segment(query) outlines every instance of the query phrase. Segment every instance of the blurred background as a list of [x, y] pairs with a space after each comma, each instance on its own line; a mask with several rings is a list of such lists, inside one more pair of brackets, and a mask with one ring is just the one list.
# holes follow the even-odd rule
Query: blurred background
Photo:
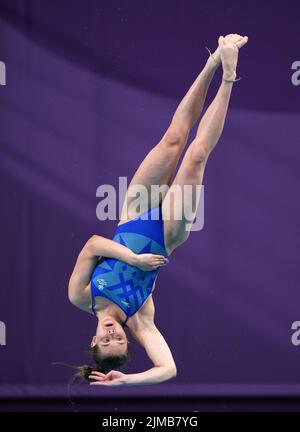
[[[288, 398], [292, 405], [300, 395], [299, 359], [300, 347], [292, 343], [292, 322], [299, 321], [300, 177], [300, 85], [292, 81], [292, 64], [300, 59], [300, 2], [188, 0], [141, 1], [65, 0], [0, 0], [0, 60], [6, 64], [6, 85], [0, 86], [1, 113], [0, 119], [1, 268], [0, 319], [6, 326], [6, 345], [0, 346], [0, 409], [112, 410], [143, 409], [237, 409], [264, 404], [279, 409]], [[179, 371], [176, 379], [160, 385], [110, 389], [71, 384], [73, 371], [50, 363], [60, 361], [77, 365], [90, 362], [87, 350], [96, 327], [96, 318], [73, 307], [67, 299], [67, 283], [78, 253], [89, 236], [96, 234], [112, 237], [117, 221], [99, 221], [96, 216], [96, 188], [103, 183], [118, 186], [118, 176], [127, 176], [129, 181], [147, 152], [161, 139], [180, 101], [201, 70], [207, 58], [206, 46], [214, 51], [219, 36], [230, 33], [248, 34], [249, 42], [240, 52], [238, 74], [243, 79], [235, 84], [223, 135], [207, 166], [205, 176], [205, 218], [203, 230], [192, 233], [188, 241], [173, 254], [169, 265], [161, 271], [153, 297], [156, 305], [156, 323], [170, 345]], [[132, 343], [132, 361], [122, 370], [129, 373], [143, 371], [151, 365], [142, 348]], [[221, 81], [221, 70], [216, 75], [208, 93], [206, 107], [213, 98]]]

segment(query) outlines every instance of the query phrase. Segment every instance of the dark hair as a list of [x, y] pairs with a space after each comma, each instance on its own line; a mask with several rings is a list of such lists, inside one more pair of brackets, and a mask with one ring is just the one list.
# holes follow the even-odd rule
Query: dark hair
[[117, 355], [111, 356], [103, 357], [97, 344], [92, 349], [92, 359], [96, 362], [96, 367], [92, 367], [88, 365], [77, 366], [79, 376], [89, 381], [89, 376], [92, 371], [96, 371], [101, 372], [105, 374], [112, 370], [117, 370], [129, 360], [130, 354], [128, 348], [126, 353], [122, 355], [116, 356]]
[[95, 346], [91, 348], [92, 359], [96, 362], [96, 368], [88, 365], [74, 366], [65, 363], [57, 362], [51, 363], [54, 365], [61, 365], [65, 366], [70, 367], [77, 370], [78, 372], [75, 376], [79, 376], [89, 382], [90, 382], [89, 377], [92, 371], [96, 371], [101, 372], [105, 374], [112, 370], [117, 370], [121, 368], [121, 366], [125, 364], [130, 358], [130, 352], [127, 346], [127, 351], [125, 354], [117, 356], [118, 355], [103, 357], [97, 344]]

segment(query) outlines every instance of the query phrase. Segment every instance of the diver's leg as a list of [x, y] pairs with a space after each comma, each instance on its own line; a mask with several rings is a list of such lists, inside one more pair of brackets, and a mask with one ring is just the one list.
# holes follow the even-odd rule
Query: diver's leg
[[[233, 83], [225, 80], [234, 80], [236, 76], [236, 69], [238, 54], [238, 50], [237, 46], [229, 41], [225, 42], [224, 38], [220, 36], [219, 43], [221, 53], [223, 68], [223, 78], [216, 96], [204, 115], [199, 125], [196, 136], [188, 148], [172, 185], [163, 201], [162, 209], [164, 221], [165, 241], [168, 252], [171, 253], [174, 249], [188, 238], [189, 234], [189, 230], [196, 214], [199, 198], [197, 191], [202, 182], [205, 168], [209, 155], [217, 143], [222, 133], [230, 99]], [[190, 185], [192, 190], [192, 196], [185, 197], [183, 191], [184, 185]], [[182, 214], [181, 218], [178, 217]]]
[[[169, 126], [161, 140], [147, 155], [138, 168], [129, 185], [122, 210], [121, 219], [123, 222], [135, 216], [136, 208], [132, 205], [136, 199], [135, 193], [139, 185], [144, 186], [143, 190], [147, 192], [144, 203], [148, 208], [158, 205], [165, 193], [159, 198], [159, 202], [150, 202], [149, 197], [150, 197], [151, 185], [161, 186], [170, 184], [180, 156], [186, 144], [190, 130], [194, 125], [201, 113], [209, 85], [216, 70], [219, 65], [219, 57], [216, 49], [215, 58], [209, 57], [203, 69], [194, 82], [178, 106]], [[129, 196], [128, 192], [130, 188], [133, 196]]]

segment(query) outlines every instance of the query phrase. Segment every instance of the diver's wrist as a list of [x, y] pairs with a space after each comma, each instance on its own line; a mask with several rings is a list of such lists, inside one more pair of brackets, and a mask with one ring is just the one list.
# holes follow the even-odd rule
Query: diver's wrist
[[127, 263], [131, 265], [136, 266], [138, 263], [138, 255], [134, 253], [134, 252], [130, 250], [129, 255], [128, 253], [128, 258]]

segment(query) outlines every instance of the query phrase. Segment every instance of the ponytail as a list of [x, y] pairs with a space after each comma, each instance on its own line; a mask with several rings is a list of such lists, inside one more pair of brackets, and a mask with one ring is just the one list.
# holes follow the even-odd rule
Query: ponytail
[[52, 362], [53, 365], [59, 365], [68, 367], [77, 370], [76, 376], [80, 377], [86, 381], [91, 382], [89, 377], [93, 371], [101, 372], [107, 374], [111, 370], [117, 370], [130, 359], [130, 355], [128, 350], [126, 354], [119, 356], [112, 356], [103, 358], [97, 345], [92, 348], [92, 357], [96, 364], [96, 368], [88, 365], [84, 365], [76, 366], [61, 362]]

